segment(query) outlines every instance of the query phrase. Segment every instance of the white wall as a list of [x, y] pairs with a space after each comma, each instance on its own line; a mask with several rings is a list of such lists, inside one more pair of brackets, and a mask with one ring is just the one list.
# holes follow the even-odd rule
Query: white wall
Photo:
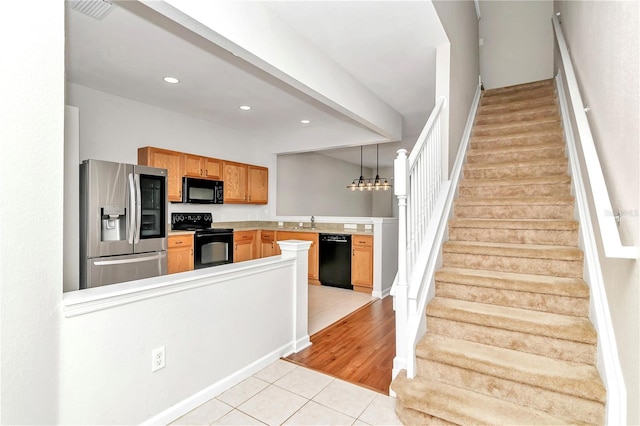
[[0, 317], [0, 424], [57, 424], [59, 388], [60, 338], [59, 308], [62, 295], [63, 187], [64, 57], [64, 10], [62, 1], [51, 2], [14, 2], [3, 5], [0, 21], [3, 36], [0, 72], [0, 118], [0, 143], [2, 147], [0, 158]]
[[[60, 367], [60, 402], [58, 424], [139, 424], [159, 415], [170, 421], [221, 392], [234, 383], [223, 383], [235, 377], [238, 382], [245, 378], [237, 373], [266, 358], [268, 364], [292, 351], [294, 336], [296, 294], [293, 262], [275, 261], [265, 272], [263, 267], [250, 268], [249, 264], [264, 264], [262, 260], [245, 262], [244, 269], [228, 277], [213, 276], [199, 279], [182, 291], [87, 314], [62, 319], [62, 338]], [[152, 349], [165, 346], [166, 368], [151, 372]], [[98, 288], [82, 291], [84, 297], [106, 289]], [[193, 271], [173, 277], [194, 277], [202, 271]], [[300, 282], [306, 290], [306, 279]]]
[[[279, 155], [277, 162], [278, 177], [277, 182], [277, 216], [312, 216], [372, 217], [373, 194], [368, 191], [351, 191], [346, 188], [353, 180], [358, 178], [360, 174], [360, 166], [315, 153]], [[363, 172], [365, 178], [371, 176], [371, 170], [364, 167]]]
[[479, 69], [478, 48], [478, 22], [474, 2], [470, 1], [457, 1], [437, 0], [433, 3], [450, 42], [450, 76], [449, 109], [450, 113], [449, 122], [449, 170], [452, 169], [460, 144], [471, 106], [478, 84]]
[[[640, 172], [638, 166], [640, 162], [640, 50], [640, 7], [638, 2], [611, 2], [568, 1], [556, 2], [555, 9], [560, 12], [563, 31], [567, 41], [583, 99], [590, 108], [588, 118], [613, 206], [624, 213], [619, 231], [624, 244], [640, 246]], [[640, 408], [637, 403], [640, 399], [640, 338], [638, 332], [640, 325], [640, 267], [637, 261], [607, 260], [601, 251], [603, 274], [628, 396], [628, 424], [640, 424]]]
[[479, 25], [479, 36], [484, 41], [480, 49], [480, 70], [485, 89], [490, 89], [552, 78], [553, 74], [553, 34], [551, 24], [551, 19], [553, 12], [553, 0], [525, 1], [488, 1], [480, 0], [481, 19]]

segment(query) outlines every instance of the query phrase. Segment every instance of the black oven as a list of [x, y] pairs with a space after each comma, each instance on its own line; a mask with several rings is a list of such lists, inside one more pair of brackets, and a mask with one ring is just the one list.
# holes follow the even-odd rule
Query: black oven
[[233, 229], [207, 229], [205, 230], [196, 230], [194, 240], [194, 265], [195, 269], [210, 267], [233, 262]]
[[212, 228], [212, 213], [171, 213], [171, 226], [172, 230], [187, 230], [194, 231], [194, 265], [195, 269], [210, 267], [233, 262], [233, 229], [216, 228]]

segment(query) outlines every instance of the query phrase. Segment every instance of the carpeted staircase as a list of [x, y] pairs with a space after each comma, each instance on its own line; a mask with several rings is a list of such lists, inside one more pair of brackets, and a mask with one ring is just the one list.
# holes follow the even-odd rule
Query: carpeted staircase
[[397, 395], [396, 410], [404, 424], [516, 425], [547, 424], [604, 424], [606, 392], [596, 367], [596, 333], [588, 318], [589, 290], [583, 279], [583, 253], [578, 247], [578, 224], [574, 219], [574, 200], [571, 194], [565, 147], [553, 79], [521, 85], [484, 91], [480, 102], [457, 200], [454, 205], [454, 217], [449, 223], [449, 239], [442, 247], [443, 265], [436, 275], [436, 297], [427, 305], [427, 333], [417, 345], [417, 378], [409, 380], [403, 370], [390, 386]]

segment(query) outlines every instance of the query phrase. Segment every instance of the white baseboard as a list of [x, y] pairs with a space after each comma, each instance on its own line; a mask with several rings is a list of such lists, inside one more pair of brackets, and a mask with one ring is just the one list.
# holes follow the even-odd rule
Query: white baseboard
[[207, 387], [150, 418], [143, 422], [142, 425], [167, 425], [182, 416], [237, 384], [256, 373], [287, 354], [291, 353], [294, 346], [293, 342], [277, 349], [239, 370]]

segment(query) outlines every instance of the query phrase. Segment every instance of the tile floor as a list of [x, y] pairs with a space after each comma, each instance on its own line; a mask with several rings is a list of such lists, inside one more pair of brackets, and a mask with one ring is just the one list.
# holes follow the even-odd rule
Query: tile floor
[[334, 287], [309, 285], [308, 300], [308, 333], [310, 336], [352, 312], [362, 306], [372, 301], [374, 298], [369, 294], [352, 291]]
[[402, 425], [394, 412], [395, 398], [378, 393], [282, 360], [278, 360], [266, 368], [178, 419], [172, 425], [357, 425]]

